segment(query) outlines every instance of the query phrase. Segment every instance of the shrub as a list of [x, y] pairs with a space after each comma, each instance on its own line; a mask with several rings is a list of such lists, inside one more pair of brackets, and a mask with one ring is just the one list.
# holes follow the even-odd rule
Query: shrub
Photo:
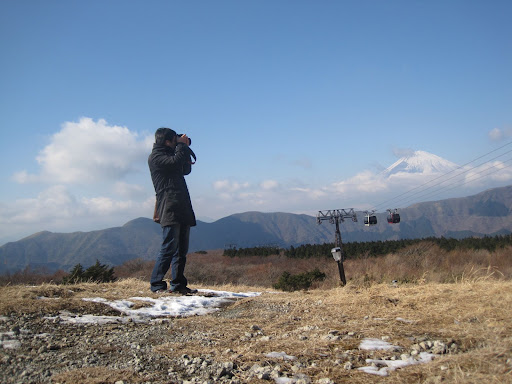
[[97, 259], [96, 264], [84, 270], [81, 264], [77, 264], [70, 273], [70, 275], [63, 279], [63, 284], [73, 284], [90, 281], [102, 283], [107, 282], [111, 282], [115, 280], [114, 273], [114, 268], [103, 265]]
[[280, 289], [286, 291], [294, 291], [302, 289], [309, 289], [314, 281], [323, 281], [326, 277], [325, 273], [322, 273], [317, 267], [314, 270], [307, 272], [299, 274], [293, 275], [286, 271], [282, 274], [277, 283], [272, 286], [276, 289]]

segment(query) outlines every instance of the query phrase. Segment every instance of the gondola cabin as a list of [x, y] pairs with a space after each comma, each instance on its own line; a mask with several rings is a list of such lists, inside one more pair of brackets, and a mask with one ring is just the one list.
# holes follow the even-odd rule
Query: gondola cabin
[[400, 215], [398, 213], [394, 212], [392, 213], [390, 213], [387, 218], [388, 223], [394, 224], [399, 223], [400, 223]]
[[374, 215], [366, 215], [364, 219], [364, 223], [366, 226], [375, 225], [377, 224], [377, 217]]

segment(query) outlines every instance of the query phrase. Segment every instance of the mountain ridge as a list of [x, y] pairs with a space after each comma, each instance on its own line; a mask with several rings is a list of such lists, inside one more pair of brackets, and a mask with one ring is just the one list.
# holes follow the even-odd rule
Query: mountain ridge
[[[443, 237], [458, 238], [512, 233], [512, 186], [487, 190], [472, 196], [428, 202], [417, 203], [400, 210], [401, 224], [387, 224], [386, 213], [377, 213], [378, 224], [371, 227], [364, 226], [362, 213], [358, 211], [358, 223], [347, 220], [342, 223], [341, 231], [343, 242], [353, 242], [395, 240], [408, 238]], [[87, 232], [59, 233], [40, 231], [15, 242], [7, 243], [0, 247], [0, 273], [11, 273], [26, 267], [69, 270], [73, 266], [79, 263], [86, 267], [98, 261], [111, 265], [118, 265], [132, 258], [154, 259], [159, 251], [161, 232], [160, 226], [148, 218], [140, 217], [129, 221], [122, 226]], [[319, 226], [314, 216], [281, 212], [266, 213], [254, 211], [229, 215], [210, 224], [199, 220], [197, 226], [191, 229], [190, 251], [220, 249], [232, 246], [241, 247], [251, 247], [265, 245], [276, 245], [281, 247], [334, 242], [334, 226], [326, 222]]]

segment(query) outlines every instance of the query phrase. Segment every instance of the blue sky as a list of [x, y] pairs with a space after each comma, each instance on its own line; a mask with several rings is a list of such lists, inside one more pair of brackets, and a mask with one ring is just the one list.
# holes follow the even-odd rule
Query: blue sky
[[[376, 176], [408, 151], [426, 151], [459, 166], [512, 141], [512, 3], [508, 1], [120, 1], [47, 1], [5, 0], [0, 3], [0, 157], [0, 243], [44, 230], [61, 232], [98, 229], [120, 225], [139, 216], [151, 217], [154, 195], [146, 163], [155, 130], [163, 125], [188, 134], [199, 160], [187, 179], [197, 217], [217, 218], [248, 210], [314, 213], [322, 209], [370, 207], [429, 179], [427, 173], [401, 184], [372, 188], [383, 181]], [[511, 184], [506, 170], [474, 185], [466, 183], [451, 192], [452, 196], [462, 196], [494, 186]], [[357, 187], [361, 179], [368, 186], [363, 193]]]

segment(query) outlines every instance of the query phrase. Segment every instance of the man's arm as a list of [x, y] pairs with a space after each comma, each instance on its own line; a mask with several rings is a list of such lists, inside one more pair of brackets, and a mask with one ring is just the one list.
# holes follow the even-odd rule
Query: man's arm
[[175, 149], [174, 154], [168, 154], [164, 156], [161, 155], [154, 158], [154, 164], [158, 167], [166, 167], [164, 168], [172, 167], [176, 167], [177, 170], [181, 170], [181, 168], [188, 160], [190, 156], [189, 155], [188, 149], [186, 145], [182, 143], [178, 143]]

